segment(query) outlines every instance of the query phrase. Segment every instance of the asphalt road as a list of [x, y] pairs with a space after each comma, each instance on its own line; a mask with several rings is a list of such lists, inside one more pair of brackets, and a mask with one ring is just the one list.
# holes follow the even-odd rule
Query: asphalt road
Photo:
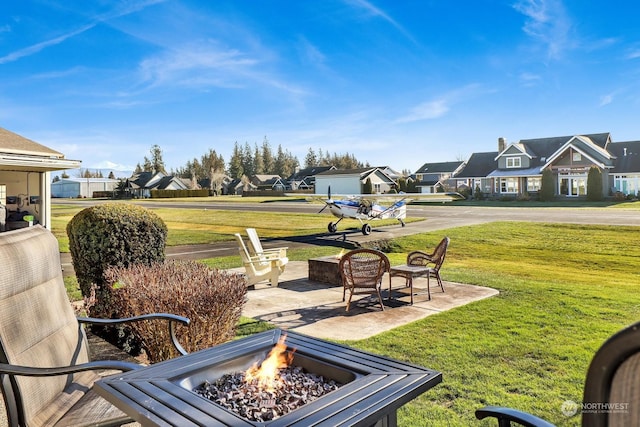
[[[424, 218], [426, 220], [409, 223], [403, 228], [400, 224], [376, 228], [375, 223], [371, 234], [367, 237], [355, 230], [334, 234], [324, 233], [313, 235], [263, 240], [263, 246], [268, 247], [287, 246], [291, 248], [313, 245], [329, 245], [348, 248], [356, 247], [367, 241], [384, 240], [407, 235], [456, 227], [501, 221], [514, 221], [560, 223], [620, 225], [640, 226], [640, 210], [608, 208], [557, 207], [494, 207], [432, 204], [434, 205], [408, 205], [408, 216]], [[221, 202], [162, 202], [144, 201], [139, 203], [148, 208], [207, 209], [262, 211], [289, 213], [317, 213], [321, 205], [302, 202], [273, 202], [269, 203]], [[168, 258], [199, 259], [238, 254], [235, 242], [225, 242], [208, 245], [192, 245], [166, 248]], [[96, 201], [57, 199], [53, 203], [86, 206], [95, 205]], [[66, 274], [72, 274], [71, 260], [69, 254], [61, 254], [61, 259]], [[333, 217], [327, 214], [327, 222], [331, 221]], [[348, 227], [352, 227], [353, 221], [350, 221]]]

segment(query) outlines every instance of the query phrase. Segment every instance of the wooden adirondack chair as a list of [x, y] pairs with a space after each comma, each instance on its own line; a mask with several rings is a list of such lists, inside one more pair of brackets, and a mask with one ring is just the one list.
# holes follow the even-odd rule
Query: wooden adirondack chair
[[286, 247], [273, 248], [263, 249], [260, 239], [255, 228], [247, 228], [246, 230], [249, 241], [249, 248], [251, 256], [274, 256], [274, 255], [278, 257], [278, 266], [283, 273], [285, 268], [285, 267], [288, 262], [287, 254], [286, 253], [288, 248]]
[[285, 267], [280, 265], [281, 260], [277, 254], [265, 254], [253, 256], [248, 250], [240, 234], [235, 232], [235, 236], [238, 244], [238, 248], [243, 264], [247, 278], [247, 285], [252, 286], [262, 281], [269, 280], [271, 286], [277, 287], [281, 270]]

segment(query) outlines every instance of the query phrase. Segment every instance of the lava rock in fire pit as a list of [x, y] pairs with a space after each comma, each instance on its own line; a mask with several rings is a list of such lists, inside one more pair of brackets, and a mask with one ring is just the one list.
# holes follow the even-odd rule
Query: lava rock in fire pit
[[192, 391], [251, 421], [258, 421], [262, 422], [275, 419], [294, 410], [303, 405], [339, 388], [342, 384], [330, 379], [326, 379], [322, 376], [306, 372], [300, 367], [290, 366], [280, 370], [278, 378], [269, 389], [260, 386], [256, 380], [245, 382], [245, 372], [224, 375], [213, 383], [205, 382]]

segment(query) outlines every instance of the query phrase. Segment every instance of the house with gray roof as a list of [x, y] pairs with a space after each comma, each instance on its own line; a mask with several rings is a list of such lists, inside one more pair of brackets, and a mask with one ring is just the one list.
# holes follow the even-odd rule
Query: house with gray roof
[[130, 192], [131, 196], [135, 198], [150, 198], [152, 190], [186, 190], [190, 189], [190, 185], [189, 180], [185, 180], [171, 175], [167, 175], [161, 172], [153, 172], [146, 171], [142, 172], [136, 173], [126, 180], [126, 191]]
[[362, 189], [367, 180], [371, 180], [373, 194], [381, 194], [386, 193], [392, 190], [397, 190], [397, 183], [381, 169], [377, 167], [368, 167], [370, 168], [347, 169], [339, 170], [341, 169], [330, 170], [317, 174], [315, 184], [315, 194], [320, 194], [324, 195], [328, 194], [330, 189], [332, 194], [341, 194], [345, 195], [356, 194], [362, 194]]
[[415, 186], [420, 189], [420, 193], [435, 193], [441, 191], [446, 191], [447, 188], [451, 187], [455, 188], [455, 183], [452, 179], [461, 171], [465, 163], [462, 161], [456, 161], [454, 162], [424, 163], [415, 173]]
[[633, 153], [640, 153], [640, 142], [636, 141], [617, 143], [613, 142], [610, 133], [598, 133], [522, 140], [509, 144], [502, 138], [498, 139], [498, 152], [474, 153], [465, 166], [456, 176], [458, 182], [469, 186], [473, 191], [480, 189], [485, 194], [496, 196], [515, 197], [525, 194], [537, 194], [541, 188], [543, 171], [548, 170], [552, 172], [555, 193], [557, 197], [576, 198], [587, 196], [587, 179], [590, 168], [595, 167], [601, 171], [603, 182], [603, 196], [607, 196], [617, 191], [627, 194], [637, 194], [640, 177], [640, 163], [638, 154]]
[[301, 169], [296, 171], [287, 178], [287, 186], [292, 190], [313, 190], [315, 185], [315, 178], [317, 174], [330, 170], [335, 170], [336, 166], [314, 166]]

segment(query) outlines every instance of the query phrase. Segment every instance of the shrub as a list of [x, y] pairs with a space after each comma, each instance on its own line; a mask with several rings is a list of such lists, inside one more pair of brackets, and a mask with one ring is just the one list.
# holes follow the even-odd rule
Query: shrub
[[167, 232], [167, 228], [161, 218], [148, 209], [135, 205], [115, 203], [108, 203], [86, 208], [75, 215], [67, 225], [67, 234], [69, 238], [69, 246], [76, 275], [83, 297], [90, 297], [92, 284], [98, 285], [97, 300], [101, 299], [101, 288], [104, 283], [103, 273], [109, 265], [125, 267], [134, 264], [148, 264], [163, 261]]
[[[151, 265], [132, 265], [128, 267], [110, 267], [105, 273], [112, 305], [120, 317], [127, 317], [156, 312], [172, 313], [187, 317], [192, 321], [188, 327], [179, 326], [177, 330], [178, 339], [185, 349], [190, 352], [207, 348], [233, 339], [246, 297], [247, 287], [244, 275], [211, 269], [203, 264], [193, 261], [168, 261]], [[171, 343], [166, 321], [158, 320], [131, 323], [129, 327], [152, 363], [175, 357], [177, 353]]]
[[549, 169], [545, 169], [542, 174], [541, 183], [541, 188], [539, 194], [539, 200], [546, 202], [553, 201], [555, 197], [555, 185], [552, 171]]
[[589, 170], [587, 180], [587, 199], [591, 201], [599, 201], [603, 199], [603, 189], [602, 174], [599, 168], [595, 167], [591, 167]]

